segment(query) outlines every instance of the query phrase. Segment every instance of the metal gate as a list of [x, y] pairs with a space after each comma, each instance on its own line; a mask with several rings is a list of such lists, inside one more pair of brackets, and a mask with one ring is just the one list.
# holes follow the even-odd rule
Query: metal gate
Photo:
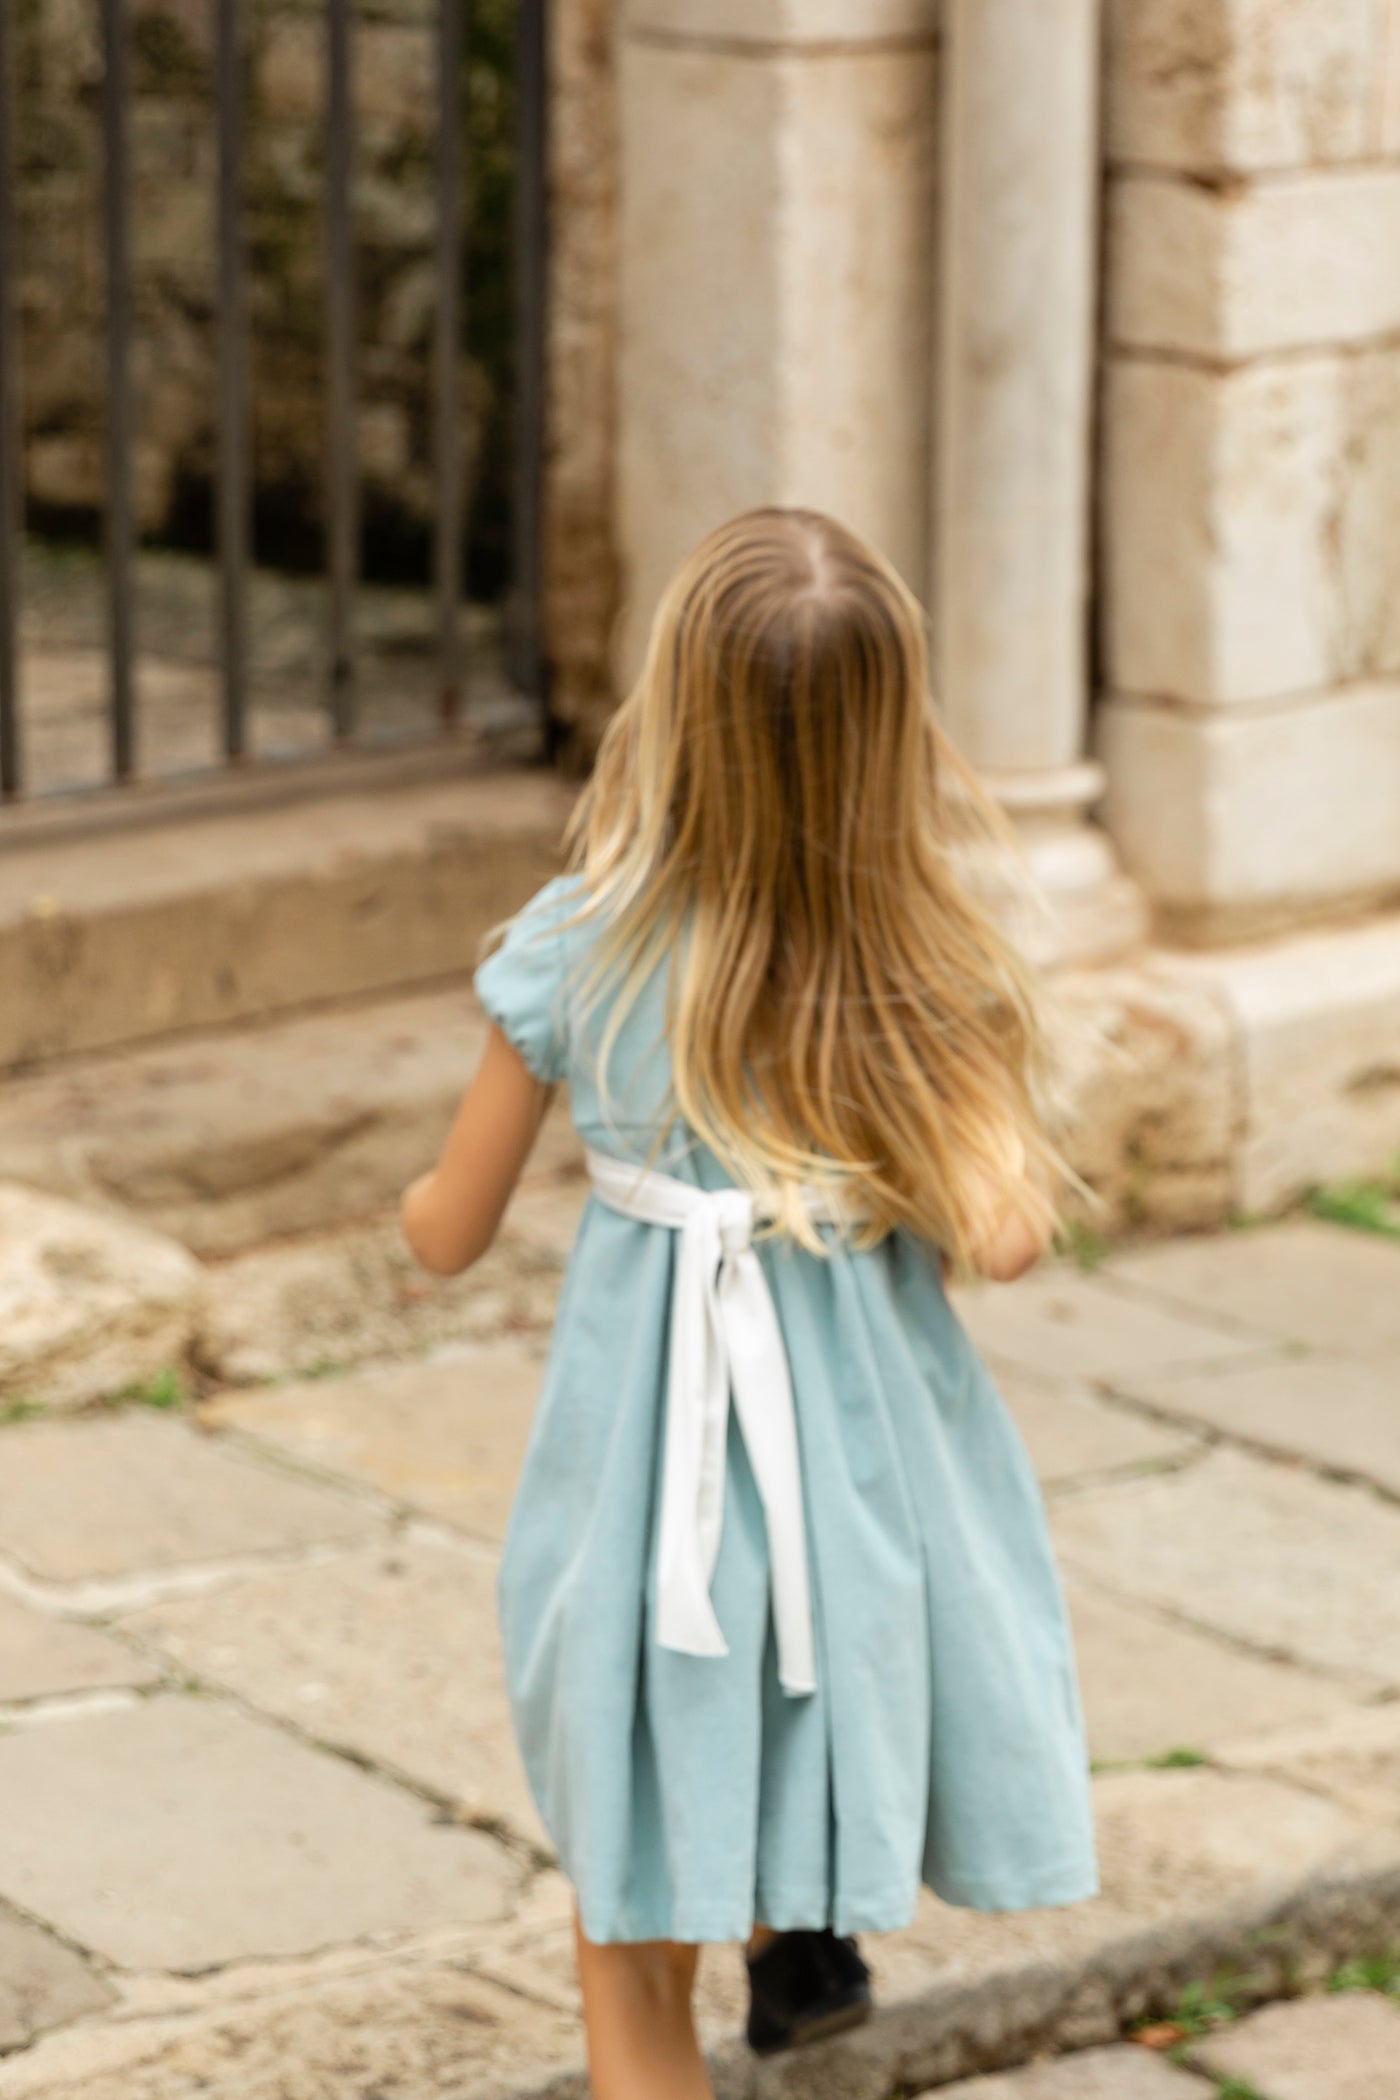
[[[249, 755], [248, 596], [252, 499], [247, 273], [244, 234], [244, 0], [212, 0], [214, 119], [217, 135], [215, 307], [217, 378], [216, 542], [221, 749], [228, 763]], [[137, 730], [134, 562], [132, 333], [129, 0], [94, 0], [101, 29], [102, 226], [106, 300], [103, 403], [105, 468], [106, 728], [110, 783], [126, 782], [135, 774]], [[354, 744], [358, 723], [354, 627], [359, 535], [355, 433], [357, 346], [352, 194], [354, 26], [352, 0], [325, 0], [325, 418], [324, 431], [326, 706], [338, 745]], [[433, 555], [437, 720], [448, 728], [462, 716], [465, 672], [462, 603], [465, 453], [459, 382], [465, 316], [462, 279], [466, 183], [461, 94], [470, 0], [435, 0], [435, 311], [432, 347]], [[539, 616], [546, 231], [546, 0], [518, 0], [515, 243], [517, 370], [510, 664], [516, 683], [543, 705], [546, 672]], [[22, 418], [23, 350], [17, 316], [15, 61], [10, 0], [0, 0], [0, 796], [18, 798], [26, 786], [18, 625], [24, 499]]]

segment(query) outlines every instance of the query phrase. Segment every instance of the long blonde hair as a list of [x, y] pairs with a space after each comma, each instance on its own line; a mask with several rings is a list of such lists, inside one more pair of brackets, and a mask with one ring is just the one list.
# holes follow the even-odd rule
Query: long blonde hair
[[570, 827], [571, 863], [584, 876], [582, 916], [605, 921], [590, 982], [621, 985], [602, 1037], [602, 1066], [644, 978], [670, 953], [669, 1039], [676, 1113], [741, 1183], [774, 1196], [778, 1227], [819, 1249], [798, 1190], [813, 1183], [846, 1205], [867, 1245], [900, 1226], [940, 1246], [959, 1266], [1008, 1205], [1046, 1212], [1062, 1167], [1034, 1105], [1044, 1052], [1033, 980], [1017, 953], [962, 887], [952, 862], [961, 847], [1006, 837], [1005, 821], [941, 732], [932, 707], [923, 612], [892, 567], [843, 526], [813, 511], [764, 509], [741, 516], [707, 537], [676, 574], [658, 609], [641, 678], [610, 724]]

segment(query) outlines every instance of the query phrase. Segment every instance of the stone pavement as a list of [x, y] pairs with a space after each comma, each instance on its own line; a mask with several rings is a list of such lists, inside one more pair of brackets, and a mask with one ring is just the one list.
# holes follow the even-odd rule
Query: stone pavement
[[[178, 1385], [150, 1377], [123, 1405], [73, 1411], [69, 1371], [0, 1429], [0, 2100], [371, 2100], [487, 2100], [582, 2093], [567, 1895], [519, 1774], [505, 1711], [492, 1615], [495, 1568], [580, 1188], [565, 1147], [551, 1139], [487, 1264], [446, 1287], [414, 1276], [384, 1217], [230, 1256], [203, 1271], [194, 1315], [208, 1390], [180, 1407]], [[1296, 1222], [1116, 1253], [1092, 1274], [1057, 1264], [1015, 1287], [967, 1294], [962, 1315], [998, 1372], [1048, 1494], [1079, 1643], [1096, 1779], [1104, 1893], [1072, 1913], [980, 1918], [925, 1900], [914, 1926], [873, 1948], [883, 2016], [861, 2035], [761, 2068], [733, 2041], [743, 1995], [737, 1955], [716, 1949], [703, 1964], [703, 2015], [724, 2100], [878, 2100], [943, 2084], [964, 2100], [1170, 2100], [1221, 2092], [1270, 2100], [1400, 2100], [1400, 2011], [1379, 1995], [1318, 1996], [1251, 2014], [1250, 2004], [1322, 1983], [1344, 1957], [1400, 1948], [1400, 1248], [1316, 1223]], [[1180, 2064], [1120, 2038], [1221, 1968], [1241, 1976], [1238, 2022], [1182, 2044]]]

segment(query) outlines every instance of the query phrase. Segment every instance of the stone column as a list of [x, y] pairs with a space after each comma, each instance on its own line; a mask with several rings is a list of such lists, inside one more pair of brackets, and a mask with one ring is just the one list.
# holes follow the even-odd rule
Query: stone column
[[1123, 950], [1143, 931], [1144, 906], [1086, 813], [1102, 793], [1102, 771], [1087, 759], [1089, 537], [1096, 332], [1096, 234], [1099, 206], [1099, 0], [948, 0], [946, 15], [941, 285], [936, 373], [937, 432], [932, 564], [937, 687], [952, 736], [1012, 813], [1056, 916], [1036, 945], [1062, 960], [1099, 960]]
[[635, 673], [653, 607], [669, 572], [704, 532], [742, 508], [777, 501], [827, 509], [878, 544], [921, 592], [927, 578], [936, 167], [938, 0], [624, 0], [621, 24], [621, 175], [618, 514], [625, 607], [616, 654], [620, 682]]

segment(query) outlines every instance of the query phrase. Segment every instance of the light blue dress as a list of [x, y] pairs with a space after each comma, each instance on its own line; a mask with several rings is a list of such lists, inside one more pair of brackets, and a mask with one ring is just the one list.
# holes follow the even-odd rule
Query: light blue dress
[[[654, 1637], [655, 1554], [674, 1236], [592, 1198], [585, 1209], [565, 1279], [542, 1393], [505, 1546], [498, 1593], [512, 1715], [531, 1787], [593, 1941], [738, 1941], [759, 1921], [778, 1929], [832, 1925], [840, 1934], [900, 1928], [913, 1918], [921, 1879], [950, 1904], [1012, 1911], [1082, 1901], [1097, 1890], [1086, 1751], [1072, 1646], [1038, 1486], [1014, 1424], [944, 1294], [936, 1252], [903, 1232], [860, 1254], [836, 1242], [828, 1259], [770, 1239], [758, 1243], [788, 1350], [798, 1423], [817, 1652], [816, 1694], [790, 1698], [776, 1680], [764, 1521], [740, 1433], [731, 1417], [723, 1530], [711, 1597], [730, 1652], [701, 1658], [662, 1649]], [[541, 890], [475, 978], [482, 1005], [542, 1081], [569, 1083], [574, 1124], [590, 1146], [642, 1162], [649, 1154], [669, 1090], [663, 964], [622, 1025], [600, 1100], [595, 1056], [610, 997], [581, 1020], [578, 981], [595, 928], [566, 925], [582, 894], [574, 877]], [[714, 1155], [682, 1132], [655, 1163], [707, 1189], [729, 1183]]]

